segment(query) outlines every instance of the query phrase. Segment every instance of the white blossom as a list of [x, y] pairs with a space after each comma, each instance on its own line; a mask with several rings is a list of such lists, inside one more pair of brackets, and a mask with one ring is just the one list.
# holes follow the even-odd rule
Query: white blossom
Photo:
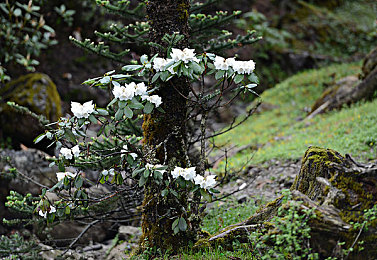
[[77, 173], [73, 174], [75, 173], [67, 172], [57, 172], [56, 174], [58, 181], [58, 182], [62, 180], [66, 177], [71, 178], [75, 178], [77, 175]]
[[72, 159], [73, 158], [71, 149], [63, 147], [63, 148], [60, 149], [61, 156], [62, 154], [64, 158], [70, 160], [68, 159]]
[[41, 210], [39, 210], [39, 214], [40, 216], [45, 218], [47, 217], [47, 213], [52, 213], [56, 212], [56, 208], [54, 206], [50, 206], [50, 208], [48, 212], [44, 212]]
[[[120, 156], [123, 157], [125, 156], [127, 152], [129, 152], [128, 147], [127, 145], [123, 145], [123, 149], [121, 151], [122, 155]], [[134, 160], [138, 157], [136, 153], [130, 153], [129, 154], [133, 159]]]
[[147, 87], [146, 87], [144, 82], [140, 82], [142, 83], [139, 83], [134, 86], [135, 90], [135, 96], [142, 96], [147, 94]]
[[94, 112], [94, 105], [92, 102], [94, 101], [89, 101], [83, 104], [83, 105], [77, 102], [71, 102], [71, 110], [75, 117], [80, 118], [88, 118], [90, 114]]
[[184, 179], [189, 181], [190, 180], [195, 180], [193, 179], [197, 176], [196, 175], [195, 167], [192, 167], [188, 168], [184, 169], [184, 170], [181, 175]]
[[176, 166], [178, 167], [175, 167], [173, 171], [172, 170], [171, 174], [173, 177], [174, 178], [179, 178], [177, 177], [182, 176], [185, 170], [184, 168], [180, 167]]
[[109, 176], [114, 176], [115, 174], [115, 172], [113, 168], [112, 168], [108, 170], [104, 169], [102, 172], [102, 175], [104, 176], [111, 175]]
[[79, 145], [74, 146], [72, 149], [71, 147], [71, 151], [74, 157], [78, 157], [80, 152]]
[[167, 63], [168, 63], [166, 59], [158, 57], [156, 57], [153, 62], [153, 68], [157, 71], [155, 72], [164, 71], [165, 69], [165, 67]]
[[225, 70], [225, 71], [229, 69], [229, 64], [226, 62], [225, 58], [224, 58], [220, 56], [216, 56], [215, 58], [214, 65], [217, 70]]
[[216, 184], [216, 183], [215, 179], [216, 175], [210, 175], [206, 177], [205, 180], [205, 181], [202, 188], [207, 189], [213, 188]]
[[232, 65], [233, 68], [235, 72], [236, 72], [239, 74], [250, 74], [254, 71], [255, 67], [255, 65], [254, 61], [250, 60], [248, 61], [234, 61]]
[[153, 104], [157, 107], [158, 107], [162, 104], [162, 100], [160, 96], [156, 95], [154, 95], [150, 96], [146, 97], [146, 98], [149, 102]]
[[205, 182], [205, 181], [204, 177], [200, 175], [196, 175], [194, 179], [194, 183], [197, 185], [200, 185], [201, 188], [203, 188], [203, 186]]
[[192, 62], [192, 61], [196, 62], [200, 62], [199, 61], [195, 56], [195, 50], [186, 48], [183, 50], [172, 48], [171, 57], [175, 62], [182, 61], [185, 63]]
[[137, 85], [133, 82], [129, 84], [124, 85], [126, 86], [125, 87], [117, 86], [114, 87], [113, 92], [114, 97], [118, 99], [123, 101], [130, 100], [134, 97], [136, 89], [135, 91], [135, 87]]

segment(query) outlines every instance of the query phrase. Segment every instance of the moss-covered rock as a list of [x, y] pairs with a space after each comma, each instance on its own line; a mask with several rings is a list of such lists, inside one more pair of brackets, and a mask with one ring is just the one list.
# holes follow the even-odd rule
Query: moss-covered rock
[[47, 75], [38, 73], [31, 74], [28, 74], [10, 82], [0, 89], [0, 121], [2, 126], [1, 130], [4, 138], [10, 136], [14, 145], [21, 143], [25, 144], [27, 146], [33, 146], [33, 142], [34, 138], [44, 131], [44, 126], [35, 118], [27, 114], [17, 110], [7, 104], [8, 100], [22, 106], [26, 107], [31, 111], [38, 115], [42, 115], [51, 121], [56, 121], [62, 116], [61, 105], [61, 100], [55, 85]]

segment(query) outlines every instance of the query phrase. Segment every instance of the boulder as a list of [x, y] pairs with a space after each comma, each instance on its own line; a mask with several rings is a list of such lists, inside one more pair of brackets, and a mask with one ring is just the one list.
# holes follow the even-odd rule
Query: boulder
[[1, 134], [3, 138], [12, 137], [12, 144], [17, 147], [21, 144], [31, 147], [46, 147], [46, 144], [40, 144], [36, 146], [33, 143], [34, 138], [45, 130], [44, 126], [36, 116], [26, 111], [21, 111], [7, 104], [9, 101], [28, 108], [32, 112], [38, 115], [44, 116], [49, 121], [56, 121], [62, 116], [61, 105], [61, 100], [55, 85], [47, 75], [38, 73], [28, 74], [10, 82], [0, 89], [0, 114]]

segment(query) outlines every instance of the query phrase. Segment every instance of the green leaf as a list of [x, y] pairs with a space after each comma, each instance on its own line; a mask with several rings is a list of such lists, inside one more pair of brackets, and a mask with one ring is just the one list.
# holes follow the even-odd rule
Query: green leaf
[[147, 101], [146, 105], [145, 105], [143, 110], [145, 114], [150, 114], [152, 111], [154, 107], [154, 105], [152, 103], [148, 102]]
[[134, 171], [133, 170], [132, 176], [133, 178], [137, 176], [137, 175], [145, 170], [145, 168], [140, 168], [142, 169], [138, 169]]
[[161, 72], [157, 72], [152, 78], [151, 83], [155, 83], [153, 82], [157, 81], [161, 74]]
[[122, 70], [127, 71], [133, 71], [138, 70], [144, 67], [142, 66], [144, 65], [125, 65], [127, 66], [123, 66], [122, 69]]
[[198, 74], [202, 74], [204, 70], [200, 65], [195, 62], [191, 62], [189, 65], [189, 69], [190, 67], [194, 72]]
[[124, 109], [124, 115], [128, 118], [132, 118], [133, 116], [133, 112], [127, 105]]
[[167, 80], [170, 75], [171, 74], [167, 71], [163, 71], [165, 72], [161, 72], [160, 76], [161, 80], [165, 82], [166, 80], [167, 82]]
[[61, 160], [58, 165], [58, 168], [60, 172], [65, 172], [65, 169], [64, 164]]
[[108, 84], [110, 82], [111, 78], [108, 76], [106, 76], [102, 78], [99, 82], [102, 84]]
[[154, 172], [154, 178], [160, 180], [164, 179], [163, 178], [163, 175], [160, 171], [156, 170]]
[[131, 103], [129, 105], [130, 108], [135, 109], [142, 109], [145, 107], [135, 98], [134, 97], [131, 101]]
[[216, 189], [212, 188], [211, 187], [210, 191], [215, 194], [216, 194], [220, 193], [220, 191]]
[[139, 180], [139, 187], [145, 186], [144, 185], [146, 182], [146, 178], [145, 180], [144, 175], [141, 175], [140, 179]]
[[201, 194], [206, 201], [210, 202], [212, 201], [212, 197], [206, 190], [202, 189], [200, 190]]
[[253, 83], [259, 84], [259, 80], [255, 73], [251, 73], [248, 77], [249, 81]]
[[122, 109], [126, 107], [128, 103], [127, 101], [121, 100], [118, 102], [119, 108], [123, 108]]
[[81, 188], [83, 184], [83, 180], [81, 176], [80, 175], [76, 178], [75, 182], [75, 186], [77, 189]]
[[173, 189], [169, 189], [169, 190], [174, 196], [178, 198], [179, 196], [179, 194], [175, 191]]
[[115, 116], [115, 120], [118, 121], [123, 117], [123, 114], [124, 110], [120, 108], [119, 108], [116, 113]]
[[76, 138], [72, 131], [69, 129], [65, 129], [65, 137], [71, 142], [76, 143]]
[[242, 74], [237, 74], [234, 79], [234, 81], [237, 85], [238, 84], [244, 79], [244, 75]]
[[179, 220], [179, 221], [178, 225], [180, 230], [182, 231], [186, 231], [187, 229], [187, 225], [186, 221], [182, 216]]
[[220, 70], [218, 71], [217, 71], [215, 75], [215, 79], [218, 80], [224, 76], [225, 72], [226, 71]]
[[42, 134], [41, 134], [35, 138], [33, 142], [36, 144], [42, 140], [46, 137], [46, 134], [44, 133]]
[[65, 210], [65, 214], [68, 215], [70, 214], [70, 207], [68, 206], [66, 206]]
[[92, 113], [89, 117], [90, 122], [94, 123], [92, 124], [97, 124], [97, 120], [93, 114]]
[[101, 108], [97, 108], [97, 112], [100, 114], [98, 115], [105, 116], [109, 115], [108, 111], [105, 109]]
[[175, 230], [176, 228], [177, 227], [178, 227], [179, 222], [180, 218], [177, 218], [172, 224], [172, 229]]
[[164, 197], [168, 195], [169, 191], [168, 189], [164, 189], [161, 193], [162, 197]]
[[150, 174], [150, 170], [148, 169], [146, 169], [143, 174], [144, 178], [148, 178]]
[[109, 107], [115, 103], [115, 102], [119, 99], [115, 98], [106, 106]]

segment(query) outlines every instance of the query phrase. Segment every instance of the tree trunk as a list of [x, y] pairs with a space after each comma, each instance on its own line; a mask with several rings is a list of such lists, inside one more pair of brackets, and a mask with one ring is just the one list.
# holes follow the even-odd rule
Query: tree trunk
[[364, 60], [362, 68], [362, 72], [360, 77], [363, 81], [359, 82], [355, 76], [347, 77], [341, 80], [336, 84], [325, 91], [312, 107], [311, 111], [308, 116], [307, 119], [314, 117], [315, 115], [336, 109], [341, 109], [345, 105], [350, 105], [362, 100], [370, 100], [376, 97], [377, 89], [377, 47], [368, 54]]
[[[150, 160], [157, 159], [160, 164], [168, 165], [171, 170], [174, 166], [187, 167], [188, 163], [186, 151], [186, 127], [187, 111], [186, 96], [188, 96], [190, 88], [188, 80], [182, 77], [172, 79], [166, 83], [156, 82], [159, 88], [155, 94], [159, 95], [162, 99], [162, 107], [165, 113], [161, 113], [155, 109], [152, 114], [144, 116], [143, 131], [144, 129], [144, 147], [148, 152], [153, 151]], [[187, 222], [188, 227], [186, 232], [173, 233], [172, 226], [173, 221], [178, 217], [183, 217], [187, 220], [186, 212], [187, 208], [187, 194], [183, 194], [179, 200], [170, 193], [165, 197], [161, 196], [162, 186], [153, 182], [146, 185], [143, 204], [142, 227], [143, 234], [140, 241], [141, 251], [147, 247], [158, 248], [163, 252], [170, 250], [174, 252], [183, 247], [185, 247], [194, 239], [195, 235], [196, 224]], [[189, 0], [150, 0], [147, 4], [147, 17], [151, 27], [149, 36], [150, 41], [161, 45], [167, 47], [166, 43], [162, 41], [164, 35], [178, 33], [186, 37], [177, 44], [176, 48], [182, 48], [187, 47], [188, 33], [188, 20]], [[152, 55], [158, 53], [160, 57], [166, 57], [166, 53], [159, 49], [153, 48], [151, 50]], [[165, 173], [164, 180], [169, 180], [170, 177]], [[157, 162], [151, 161], [154, 165]]]
[[[345, 242], [343, 249], [353, 247], [354, 251], [347, 256], [351, 259], [376, 259], [377, 255], [376, 241], [377, 233], [377, 220], [369, 221], [369, 227], [364, 230], [365, 224], [360, 228], [353, 228], [352, 223], [363, 223], [365, 211], [372, 208], [377, 202], [377, 164], [363, 164], [355, 162], [348, 154], [344, 157], [334, 150], [315, 147], [310, 147], [304, 155], [300, 172], [291, 188], [293, 201], [302, 201], [298, 213], [302, 215], [305, 209], [313, 209], [317, 217], [309, 220], [310, 232], [310, 246], [318, 253], [321, 259], [331, 256], [343, 259], [347, 258], [339, 246], [339, 242]], [[200, 247], [207, 247], [221, 243], [225, 246], [230, 245], [233, 240], [248, 241], [248, 235], [257, 229], [263, 229], [267, 232], [276, 232], [269, 221], [277, 214], [278, 208], [286, 206], [282, 202], [282, 196], [262, 207], [250, 218], [240, 223], [228, 227], [209, 238], [200, 240], [195, 246]], [[358, 241], [364, 241], [364, 250], [358, 252]]]

